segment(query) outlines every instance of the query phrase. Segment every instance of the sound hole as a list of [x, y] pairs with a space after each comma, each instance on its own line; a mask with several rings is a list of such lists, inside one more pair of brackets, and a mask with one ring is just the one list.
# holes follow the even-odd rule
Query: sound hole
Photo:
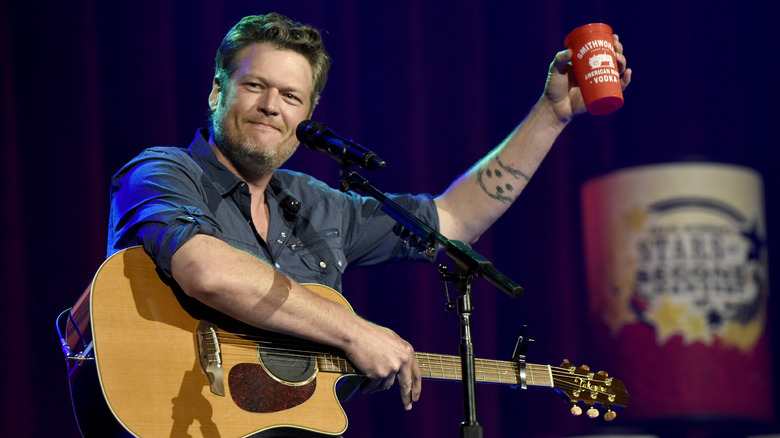
[[314, 356], [291, 353], [276, 353], [267, 351], [260, 349], [259, 354], [261, 362], [271, 375], [283, 383], [295, 386], [307, 383], [315, 377], [316, 371], [316, 362]]

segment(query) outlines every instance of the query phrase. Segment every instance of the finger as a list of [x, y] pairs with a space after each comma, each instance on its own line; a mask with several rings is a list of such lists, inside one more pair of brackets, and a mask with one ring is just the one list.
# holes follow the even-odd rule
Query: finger
[[568, 50], [561, 51], [557, 53], [550, 67], [551, 72], [564, 73], [568, 67], [569, 63], [572, 59], [573, 53], [571, 49], [566, 49]]
[[409, 411], [412, 407], [413, 400], [414, 382], [409, 380], [407, 383], [401, 383], [399, 380], [400, 391], [401, 395], [401, 399], [405, 409]]
[[614, 48], [616, 53], [622, 53], [623, 51], [623, 46], [621, 42], [619, 40], [619, 35], [617, 34], [613, 34], [613, 46]]
[[383, 391], [389, 389], [393, 384], [397, 375], [393, 373], [388, 376], [383, 378], [375, 377], [371, 378], [365, 383], [361, 389], [361, 392], [365, 394], [371, 394], [377, 392]]
[[420, 399], [422, 384], [422, 379], [421, 372], [419, 368], [419, 364], [417, 362], [416, 357], [415, 359], [412, 372], [413, 376], [412, 395], [412, 401], [416, 402]]
[[613, 44], [615, 57], [618, 64], [618, 69], [621, 76], [627, 68], [627, 60], [623, 51], [623, 46], [619, 39], [619, 35], [615, 34], [613, 36]]
[[382, 381], [381, 390], [386, 390], [390, 388], [394, 383], [396, 379], [396, 374], [391, 374]]
[[622, 89], [624, 89], [628, 86], [631, 81], [632, 74], [632, 70], [630, 69], [626, 69], [622, 77], [621, 78], [621, 83]]
[[615, 57], [618, 65], [618, 70], [620, 74], [623, 74], [627, 67], [627, 61], [624, 55], [620, 53], [615, 53]]
[[361, 392], [365, 394], [371, 394], [377, 392], [383, 391], [389, 389], [393, 384], [395, 380], [396, 374], [391, 374], [390, 376], [383, 378], [372, 378], [362, 389], [361, 387]]
[[398, 377], [401, 394], [402, 402], [406, 410], [410, 410], [414, 402], [418, 401], [421, 393], [421, 384], [422, 380], [418, 362], [417, 363], [416, 356], [408, 366], [404, 366], [399, 372]]
[[398, 374], [398, 379], [402, 404], [406, 410], [410, 410], [412, 408], [414, 385], [414, 379], [412, 374], [407, 366], [404, 366]]
[[380, 386], [384, 379], [371, 378], [366, 380], [366, 381], [361, 388], [361, 392], [365, 394], [370, 394], [379, 391]]

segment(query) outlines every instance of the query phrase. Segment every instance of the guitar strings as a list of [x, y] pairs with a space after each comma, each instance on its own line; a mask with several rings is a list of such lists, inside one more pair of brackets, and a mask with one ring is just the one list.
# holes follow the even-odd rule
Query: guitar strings
[[[293, 337], [288, 337], [271, 333], [266, 337], [239, 334], [218, 330], [218, 337], [221, 344], [240, 347], [240, 353], [234, 353], [232, 348], [229, 354], [258, 360], [257, 349], [283, 356], [298, 358], [307, 358], [313, 355], [321, 357], [324, 363], [320, 363], [321, 371], [351, 373], [357, 372], [353, 365], [343, 356], [343, 352], [335, 348], [313, 343]], [[620, 394], [621, 388], [606, 387], [603, 380], [591, 380], [586, 374], [574, 373], [570, 367], [556, 367], [543, 365], [527, 364], [528, 384], [532, 386], [546, 386], [569, 392], [580, 390], [589, 394], [606, 395], [615, 395], [616, 399], [612, 403], [619, 405], [624, 404], [625, 397]], [[446, 380], [461, 380], [462, 372], [460, 357], [425, 353], [416, 353], [421, 370], [429, 373], [423, 377]], [[519, 385], [517, 363], [486, 359], [475, 359], [475, 374], [482, 382]], [[590, 385], [584, 389], [581, 384], [574, 381], [578, 378]], [[227, 352], [222, 348], [223, 355]], [[550, 377], [557, 383], [551, 382]]]
[[[327, 347], [321, 347], [316, 344], [309, 343], [292, 337], [286, 340], [284, 344], [265, 340], [261, 341], [253, 340], [249, 336], [235, 335], [226, 336], [225, 332], [221, 332], [221, 338], [231, 340], [234, 345], [250, 346], [253, 350], [264, 345], [266, 350], [298, 357], [326, 353], [334, 354], [338, 356], [344, 354], [338, 350]], [[435, 357], [439, 359], [446, 358], [441, 364], [428, 366], [445, 370], [443, 374], [448, 375], [456, 371], [460, 375], [460, 367], [459, 356], [446, 356], [424, 353], [417, 353], [418, 359]], [[501, 376], [501, 367], [506, 368], [508, 363], [483, 359], [477, 359], [478, 365], [482, 365], [479, 373], [487, 376]], [[550, 367], [554, 375], [572, 375], [568, 368]], [[540, 366], [544, 369], [537, 371], [542, 375], [547, 375], [547, 366]], [[509, 370], [503, 370], [504, 375], [507, 371], [516, 372], [516, 367]], [[529, 368], [541, 367], [529, 363]], [[311, 347], [318, 346], [315, 350]]]
[[[322, 354], [333, 353], [331, 349], [320, 347], [313, 351], [312, 344], [302, 341], [298, 341], [293, 338], [287, 339], [287, 345], [274, 346], [274, 341], [254, 341], [240, 336], [232, 335], [226, 337], [223, 332], [222, 338], [233, 342], [225, 342], [252, 348], [252, 356], [255, 357], [254, 350], [266, 344], [265, 350], [292, 357], [307, 357], [313, 354]], [[499, 361], [492, 361], [485, 359], [477, 359], [477, 374], [481, 374], [484, 380], [490, 382], [503, 383], [504, 377], [509, 381], [505, 383], [516, 383], [516, 367], [509, 367]], [[459, 357], [446, 357], [450, 360], [440, 361], [435, 366], [423, 360], [422, 368], [428, 367], [432, 378], [438, 376], [434, 369], [435, 367], [442, 377], [458, 380], [461, 372]], [[574, 374], [567, 368], [549, 367], [553, 377], [581, 377], [581, 375]], [[538, 375], [534, 380], [538, 380], [542, 377], [547, 378], [548, 366], [541, 366], [542, 370], [534, 370], [537, 366], [529, 365], [531, 376]], [[436, 356], [440, 359], [444, 356], [424, 353], [418, 353], [418, 359]], [[335, 353], [336, 358], [346, 363], [346, 359], [339, 357], [340, 353]], [[567, 384], [571, 388], [578, 388], [577, 384]], [[296, 351], [291, 348], [298, 348]], [[501, 370], [502, 367], [507, 369]]]

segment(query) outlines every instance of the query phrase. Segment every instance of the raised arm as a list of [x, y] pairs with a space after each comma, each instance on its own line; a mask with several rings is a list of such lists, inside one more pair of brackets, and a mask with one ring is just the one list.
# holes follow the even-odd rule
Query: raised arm
[[[446, 238], [472, 243], [506, 211], [526, 186], [559, 135], [573, 117], [585, 112], [582, 97], [574, 79], [570, 62], [572, 55], [571, 50], [564, 50], [557, 54], [550, 66], [544, 93], [525, 118], [503, 142], [453, 183], [436, 201], [440, 219], [440, 231]], [[614, 46], [624, 89], [631, 81], [631, 70], [626, 68], [626, 61], [619, 38], [614, 35]]]

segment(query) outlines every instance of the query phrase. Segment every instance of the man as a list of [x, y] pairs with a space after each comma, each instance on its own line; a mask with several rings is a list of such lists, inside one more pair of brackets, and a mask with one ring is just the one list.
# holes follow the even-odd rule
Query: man
[[[398, 380], [403, 404], [408, 411], [421, 395], [421, 377], [412, 346], [389, 329], [374, 324], [299, 285], [305, 282], [319, 282], [340, 290], [343, 268], [396, 260], [426, 259], [407, 247], [392, 233], [393, 221], [380, 210], [377, 202], [351, 193], [344, 194], [302, 174], [278, 169], [298, 147], [295, 132], [299, 122], [310, 118], [324, 86], [330, 61], [316, 30], [276, 14], [243, 18], [226, 36], [217, 52], [215, 77], [208, 101], [212, 116], [211, 129], [199, 131], [189, 149], [152, 148], [130, 162], [113, 178], [108, 253], [141, 243], [163, 272], [173, 278], [184, 292], [211, 307], [251, 325], [337, 347], [370, 379], [363, 389], [368, 392], [386, 389]], [[571, 51], [559, 51], [551, 65], [545, 91], [524, 121], [492, 152], [463, 175], [438, 197], [402, 195], [394, 199], [451, 239], [473, 243], [508, 207], [521, 192], [564, 127], [574, 116], [585, 111], [580, 93], [570, 80]], [[483, 170], [501, 168], [511, 191], [493, 194], [480, 181]], [[624, 88], [631, 80], [617, 35], [614, 40]]]

